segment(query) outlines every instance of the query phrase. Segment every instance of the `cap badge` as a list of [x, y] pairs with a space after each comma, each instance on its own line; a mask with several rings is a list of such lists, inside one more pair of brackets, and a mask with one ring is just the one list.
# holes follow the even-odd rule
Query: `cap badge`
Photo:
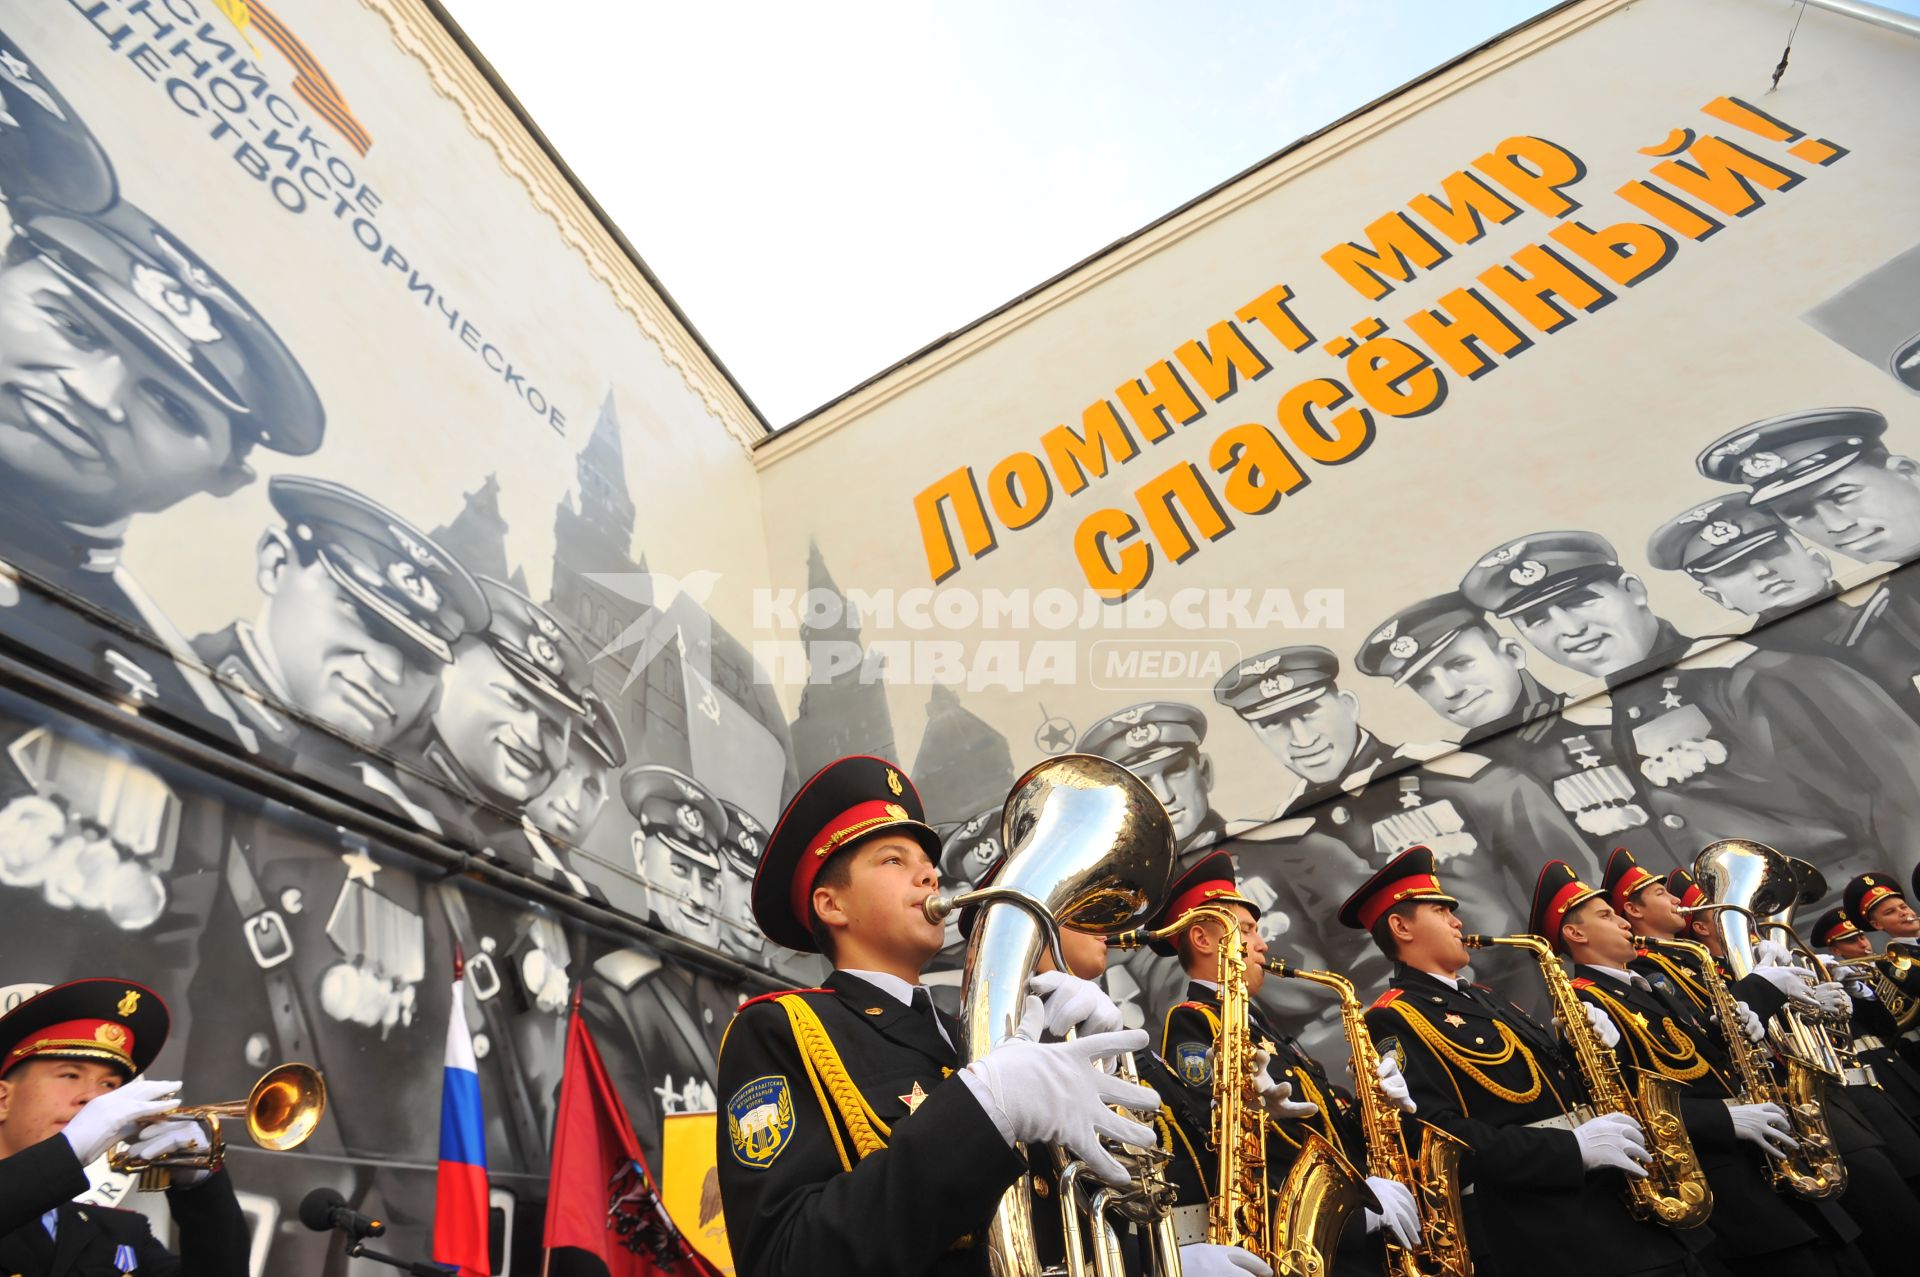
[[889, 818], [898, 821], [906, 821], [910, 819], [909, 813], [901, 805], [890, 803], [885, 805], [884, 810]]
[[1676, 521], [1683, 524], [1695, 524], [1703, 522], [1715, 511], [1719, 509], [1723, 503], [1719, 501], [1710, 501], [1702, 504], [1684, 513]]
[[1120, 723], [1131, 724], [1140, 723], [1146, 706], [1133, 706], [1115, 713], [1111, 716], [1113, 720]]
[[129, 1036], [127, 1030], [120, 1025], [109, 1023], [103, 1023], [97, 1027], [94, 1033], [95, 1039], [111, 1050], [124, 1051]]
[[179, 334], [192, 343], [206, 344], [219, 340], [221, 335], [204, 303], [190, 293], [179, 278], [136, 261], [132, 268], [131, 286], [136, 296], [167, 319]]
[[1129, 728], [1126, 734], [1127, 743], [1132, 746], [1142, 747], [1154, 744], [1159, 738], [1158, 726], [1153, 723], [1141, 723]]
[[1276, 697], [1292, 691], [1295, 685], [1293, 678], [1285, 674], [1274, 674], [1262, 679], [1260, 685], [1262, 695], [1268, 697]]
[[1250, 659], [1243, 666], [1245, 673], [1252, 676], [1264, 675], [1273, 669], [1278, 665], [1280, 658], [1278, 653]]
[[536, 664], [550, 673], [558, 675], [564, 667], [557, 649], [552, 641], [545, 634], [534, 633], [527, 636], [526, 645], [527, 651]]
[[887, 782], [889, 790], [896, 796], [903, 796], [904, 788], [902, 781], [897, 772], [892, 769], [887, 769]]
[[1742, 460], [1740, 466], [1743, 475], [1749, 479], [1757, 479], [1773, 474], [1784, 467], [1785, 462], [1778, 454], [1764, 450]]
[[1515, 585], [1529, 586], [1537, 583], [1547, 577], [1547, 569], [1540, 561], [1528, 559], [1524, 561], [1509, 571], [1509, 578]]
[[558, 626], [551, 617], [542, 610], [534, 609], [532, 613], [533, 622], [540, 633], [551, 639], [559, 639], [561, 631]]
[[141, 996], [139, 990], [127, 989], [115, 1007], [117, 1014], [123, 1018], [129, 1017], [135, 1013]]
[[1390, 654], [1397, 659], [1405, 660], [1411, 658], [1418, 650], [1418, 643], [1410, 635], [1403, 635], [1393, 640], [1389, 647]]
[[676, 778], [676, 784], [683, 796], [689, 799], [697, 799], [702, 796], [702, 791], [694, 784], [686, 780]]
[[1370, 641], [1374, 643], [1386, 642], [1394, 638], [1398, 631], [1398, 618], [1389, 621], [1375, 633]]
[[1758, 432], [1750, 432], [1727, 442], [1715, 451], [1716, 455], [1737, 456], [1744, 454], [1757, 442], [1759, 437]]
[[1486, 568], [1492, 568], [1501, 566], [1511, 561], [1525, 544], [1521, 542], [1511, 546], [1503, 547], [1495, 550], [1480, 562], [1479, 566]]
[[1723, 546], [1737, 539], [1740, 534], [1740, 528], [1733, 523], [1723, 520], [1717, 520], [1702, 530], [1699, 535], [1701, 539], [1711, 546]]
[[691, 804], [682, 804], [677, 808], [676, 817], [679, 824], [690, 833], [697, 835], [703, 834], [705, 827], [705, 819], [699, 808]]
[[431, 569], [444, 567], [442, 563], [429, 547], [403, 529], [389, 523], [389, 531], [394, 541], [421, 567]]
[[432, 613], [439, 611], [442, 599], [437, 587], [411, 563], [397, 560], [389, 564], [387, 571], [388, 580], [412, 603], [421, 611]]
[[737, 816], [737, 823], [743, 831], [753, 834], [762, 833], [763, 829], [751, 815], [744, 811], [738, 811]]

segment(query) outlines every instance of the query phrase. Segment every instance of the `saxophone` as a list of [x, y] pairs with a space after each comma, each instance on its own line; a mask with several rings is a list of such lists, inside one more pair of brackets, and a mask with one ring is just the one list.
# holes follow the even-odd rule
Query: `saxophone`
[[1637, 1092], [1627, 1088], [1615, 1053], [1603, 1044], [1591, 1025], [1571, 981], [1548, 943], [1539, 936], [1519, 935], [1493, 937], [1469, 935], [1462, 938], [1473, 950], [1505, 945], [1525, 949], [1533, 955], [1597, 1113], [1623, 1113], [1640, 1123], [1652, 1155], [1645, 1179], [1627, 1179], [1628, 1206], [1635, 1217], [1678, 1229], [1694, 1228], [1707, 1220], [1713, 1205], [1711, 1189], [1680, 1114], [1679, 1085], [1673, 1080], [1642, 1071]]
[[1339, 996], [1343, 1029], [1352, 1055], [1356, 1095], [1368, 1151], [1368, 1170], [1372, 1175], [1392, 1179], [1413, 1189], [1419, 1209], [1421, 1246], [1405, 1249], [1389, 1238], [1386, 1244], [1387, 1277], [1471, 1277], [1473, 1269], [1462, 1223], [1460, 1163], [1467, 1147], [1461, 1140], [1423, 1122], [1418, 1162], [1409, 1152], [1398, 1106], [1388, 1098], [1378, 1076], [1380, 1057], [1364, 1024], [1365, 1010], [1351, 982], [1336, 972], [1293, 968], [1278, 960], [1266, 963], [1270, 973], [1328, 987]]
[[1216, 1192], [1209, 1202], [1208, 1241], [1244, 1248], [1268, 1264], [1278, 1277], [1326, 1277], [1348, 1219], [1368, 1198], [1363, 1175], [1330, 1143], [1316, 1132], [1306, 1131], [1298, 1153], [1278, 1189], [1269, 1194], [1266, 1151], [1268, 1123], [1256, 1083], [1257, 1053], [1273, 1046], [1252, 1041], [1246, 962], [1238, 915], [1223, 906], [1201, 904], [1157, 931], [1128, 932], [1109, 940], [1110, 946], [1130, 950], [1149, 940], [1175, 936], [1201, 919], [1213, 919], [1224, 928], [1219, 950], [1220, 1031], [1215, 1043], [1210, 1144], [1217, 1160]]
[[1828, 1126], [1824, 1109], [1824, 1075], [1789, 1061], [1789, 1083], [1783, 1084], [1775, 1074], [1765, 1046], [1749, 1041], [1741, 1029], [1737, 1004], [1706, 945], [1672, 938], [1659, 942], [1694, 956], [1715, 1017], [1719, 1021], [1746, 1103], [1775, 1103], [1791, 1117], [1798, 1148], [1782, 1155], [1767, 1154], [1769, 1179], [1775, 1188], [1784, 1188], [1809, 1199], [1831, 1198], [1844, 1190], [1848, 1174]]

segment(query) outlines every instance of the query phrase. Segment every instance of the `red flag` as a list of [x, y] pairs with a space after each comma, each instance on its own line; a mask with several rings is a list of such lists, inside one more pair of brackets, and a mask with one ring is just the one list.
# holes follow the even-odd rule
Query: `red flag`
[[629, 1121], [578, 1008], [577, 989], [570, 1024], [553, 1142], [545, 1234], [549, 1277], [602, 1274], [606, 1277], [720, 1277], [718, 1270], [695, 1250], [668, 1217]]

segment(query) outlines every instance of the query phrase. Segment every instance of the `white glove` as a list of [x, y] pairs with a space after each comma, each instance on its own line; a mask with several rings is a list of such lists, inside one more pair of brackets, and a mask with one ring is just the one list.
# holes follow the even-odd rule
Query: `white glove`
[[[1601, 1041], [1602, 1045], [1610, 1049], [1616, 1047], [1620, 1040], [1618, 1028], [1604, 1011], [1590, 1003], [1582, 1003], [1582, 1008], [1590, 1025]], [[1554, 1018], [1557, 1025], [1561, 1022], [1557, 1013]]]
[[180, 1081], [138, 1080], [99, 1095], [85, 1104], [67, 1123], [63, 1132], [81, 1165], [89, 1165], [119, 1143], [134, 1138], [142, 1121], [176, 1106]]
[[1048, 971], [1033, 975], [1029, 981], [1029, 991], [1042, 997], [1046, 1013], [1046, 1033], [1055, 1038], [1062, 1038], [1070, 1029], [1085, 1034], [1111, 1032], [1125, 1027], [1120, 1010], [1107, 994], [1094, 983], [1066, 972]]
[[1802, 968], [1786, 965], [1756, 965], [1754, 972], [1793, 1002], [1801, 1006], [1811, 1008], [1816, 1004], [1811, 991], [1814, 983], [1813, 977]]
[[1619, 1169], [1634, 1178], [1646, 1178], [1644, 1166], [1650, 1159], [1642, 1129], [1636, 1120], [1624, 1113], [1607, 1113], [1594, 1118], [1574, 1130], [1584, 1169]]
[[[154, 1159], [173, 1154], [206, 1154], [211, 1152], [211, 1143], [203, 1124], [189, 1119], [176, 1119], [145, 1126], [131, 1146], [131, 1154], [138, 1159]], [[211, 1171], [199, 1168], [172, 1168], [170, 1172], [172, 1184], [177, 1187], [190, 1187], [209, 1178]]]
[[1771, 1156], [1779, 1156], [1798, 1148], [1797, 1142], [1792, 1136], [1791, 1122], [1784, 1110], [1775, 1103], [1729, 1105], [1735, 1137], [1756, 1145]]
[[1418, 1246], [1421, 1240], [1418, 1209], [1412, 1193], [1406, 1186], [1392, 1179], [1369, 1176], [1366, 1181], [1380, 1203], [1381, 1210], [1377, 1213], [1371, 1209], [1365, 1210], [1365, 1226], [1369, 1233], [1376, 1231], [1384, 1224], [1400, 1247], [1411, 1249]]
[[1292, 1099], [1292, 1083], [1288, 1081], [1274, 1081], [1262, 1071], [1256, 1074], [1256, 1086], [1263, 1106], [1269, 1115], [1278, 1120], [1293, 1120], [1309, 1118], [1320, 1112], [1317, 1105], [1307, 1101], [1296, 1101]]
[[1811, 990], [1812, 996], [1821, 1013], [1835, 1020], [1839, 1020], [1852, 1016], [1852, 999], [1845, 988], [1838, 983], [1829, 981], [1815, 984]]
[[1179, 1247], [1180, 1270], [1185, 1277], [1240, 1277], [1244, 1274], [1250, 1274], [1254, 1277], [1274, 1277], [1270, 1266], [1253, 1254], [1239, 1247], [1205, 1243], [1196, 1243]]
[[1784, 942], [1770, 937], [1764, 937], [1756, 940], [1754, 948], [1756, 966], [1793, 966], [1793, 955]]
[[1740, 1019], [1739, 1027], [1750, 1041], [1757, 1044], [1765, 1039], [1765, 1028], [1757, 1014], [1743, 1001], [1737, 1001], [1736, 1006]]
[[1088, 1035], [1069, 1042], [1041, 1043], [1036, 1040], [1046, 1027], [1046, 1012], [1040, 998], [1029, 995], [1017, 1032], [966, 1068], [965, 1073], [981, 1084], [972, 1088], [1004, 1136], [1013, 1141], [1039, 1141], [1061, 1146], [1085, 1162], [1097, 1177], [1117, 1186], [1129, 1182], [1128, 1171], [1100, 1145], [1100, 1137], [1141, 1147], [1155, 1147], [1158, 1137], [1152, 1127], [1127, 1119], [1106, 1106], [1117, 1105], [1151, 1114], [1159, 1110], [1159, 1096], [1150, 1088], [1095, 1070], [1093, 1060], [1145, 1048], [1147, 1032], [1135, 1029]]
[[1392, 1055], [1382, 1055], [1379, 1060], [1377, 1075], [1384, 1093], [1408, 1116], [1417, 1112], [1417, 1106], [1410, 1093], [1397, 1061]]

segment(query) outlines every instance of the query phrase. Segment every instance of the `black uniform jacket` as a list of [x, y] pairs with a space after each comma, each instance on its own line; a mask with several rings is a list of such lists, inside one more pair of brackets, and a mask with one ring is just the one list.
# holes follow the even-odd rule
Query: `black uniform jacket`
[[[1685, 998], [1701, 1021], [1714, 1028], [1711, 999], [1695, 955], [1650, 938], [1630, 963], [1630, 969], [1649, 978], [1664, 977], [1671, 990]], [[1772, 1018], [1788, 1001], [1787, 997], [1762, 976], [1754, 972], [1735, 980], [1723, 959], [1715, 959], [1716, 967], [1735, 999], [1745, 1003], [1764, 1022]], [[1726, 1026], [1718, 1026], [1721, 1033], [1734, 1030]]]
[[[67, 1141], [57, 1135], [0, 1162], [0, 1229], [0, 1273], [34, 1277], [114, 1277], [132, 1270], [145, 1277], [247, 1277], [249, 1260], [248, 1228], [227, 1173], [218, 1171], [198, 1186], [167, 1191], [169, 1207], [179, 1232], [181, 1252], [177, 1257], [154, 1238], [144, 1214], [72, 1203], [70, 1199], [88, 1188], [87, 1177]], [[41, 1222], [42, 1213], [58, 1206], [57, 1236], [50, 1238]]]
[[[822, 989], [762, 997], [741, 1005], [721, 1045], [716, 1088], [721, 1108], [717, 1142], [718, 1174], [729, 1234], [741, 1277], [905, 1277], [988, 1273], [984, 1234], [1000, 1196], [1027, 1168], [963, 1081], [952, 1076], [961, 1060], [928, 1019], [861, 979], [836, 970]], [[787, 1000], [816, 1019], [820, 1032], [796, 1028]], [[959, 1023], [945, 1019], [951, 1041], [962, 1042]], [[884, 1142], [862, 1155], [860, 1143]]]
[[1920, 1075], [1900, 1052], [1900, 1030], [1893, 1016], [1872, 987], [1861, 980], [1851, 980], [1846, 983], [1853, 1007], [1850, 1029], [1857, 1060], [1872, 1069], [1877, 1083], [1891, 1101], [1911, 1120], [1920, 1122]]
[[1682, 1264], [1689, 1250], [1671, 1231], [1632, 1219], [1623, 1200], [1624, 1177], [1616, 1171], [1586, 1172], [1572, 1130], [1534, 1127], [1528, 1124], [1561, 1116], [1589, 1099], [1583, 1083], [1550, 1033], [1515, 1005], [1478, 984], [1458, 988], [1423, 972], [1396, 964], [1392, 985], [1370, 1008], [1366, 1021], [1378, 1048], [1398, 1058], [1421, 1118], [1468, 1145], [1463, 1171], [1472, 1187], [1472, 1217], [1481, 1232], [1468, 1240], [1496, 1271], [1522, 1273], [1550, 1266], [1559, 1274], [1604, 1275]]
[[1760, 1151], [1735, 1139], [1727, 1098], [1738, 1093], [1738, 1076], [1721, 1041], [1663, 976], [1657, 986], [1641, 990], [1593, 967], [1575, 966], [1573, 983], [1582, 1000], [1609, 1014], [1621, 1036], [1615, 1052], [1630, 1087], [1642, 1072], [1669, 1078], [1681, 1085], [1681, 1115], [1714, 1196], [1713, 1212], [1707, 1224], [1718, 1241], [1718, 1253], [1726, 1257], [1761, 1255], [1816, 1241], [1819, 1235], [1804, 1217], [1799, 1199], [1773, 1192], [1763, 1174]]

